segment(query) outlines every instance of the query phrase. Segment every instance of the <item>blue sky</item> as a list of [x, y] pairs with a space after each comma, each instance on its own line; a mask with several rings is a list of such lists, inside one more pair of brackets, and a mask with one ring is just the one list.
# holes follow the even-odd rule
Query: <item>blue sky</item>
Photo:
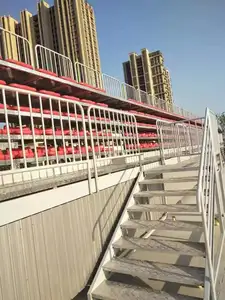
[[[104, 72], [123, 80], [122, 62], [128, 59], [128, 53], [134, 51], [139, 53], [141, 48], [147, 48], [151, 50], [160, 50], [164, 53], [165, 63], [171, 74], [175, 104], [202, 115], [206, 106], [217, 112], [225, 111], [225, 0], [129, 0], [89, 0], [88, 2], [93, 5], [95, 10], [102, 68]], [[16, 18], [19, 18], [19, 10], [26, 8], [32, 12], [36, 12], [36, 0], [1, 0], [0, 15], [10, 14]], [[52, 4], [53, 0], [47, 2]]]

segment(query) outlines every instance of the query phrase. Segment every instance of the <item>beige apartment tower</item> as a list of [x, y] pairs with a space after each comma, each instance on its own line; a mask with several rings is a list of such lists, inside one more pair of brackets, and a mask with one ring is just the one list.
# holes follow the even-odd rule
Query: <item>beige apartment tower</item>
[[92, 69], [97, 70], [95, 71], [100, 72], [100, 60], [97, 36], [96, 27], [95, 17], [93, 7], [84, 0], [55, 0], [55, 12], [57, 21], [56, 23], [58, 35], [58, 40], [60, 41], [59, 48], [61, 53], [69, 57], [74, 61], [78, 61]]
[[[1, 24], [4, 29], [11, 31], [15, 33], [17, 32], [24, 37], [30, 42], [33, 50], [36, 44], [40, 44], [64, 55], [70, 58], [73, 62], [77, 61], [89, 67], [89, 68], [100, 72], [100, 60], [96, 28], [95, 17], [93, 7], [84, 0], [54, 0], [54, 6], [50, 7], [47, 2], [42, 0], [37, 5], [37, 14], [33, 15], [26, 10], [20, 12], [20, 24], [10, 16], [0, 17]], [[14, 38], [9, 36], [4, 41], [5, 47], [5, 51], [8, 51], [8, 57], [16, 59], [18, 58], [17, 51]]]
[[[5, 55], [8, 57], [6, 58], [18, 60], [18, 54], [19, 56], [18, 49], [18, 41], [16, 37], [17, 31], [18, 22], [13, 18], [10, 16], [0, 16], [0, 25], [7, 31], [1, 33], [0, 39], [2, 52], [1, 55]], [[12, 32], [12, 34], [9, 34], [8, 31]]]
[[150, 52], [146, 49], [142, 49], [140, 56], [135, 53], [129, 53], [129, 61], [123, 63], [123, 67], [125, 80], [126, 83], [136, 88], [144, 91], [156, 98], [164, 99], [169, 105], [173, 103], [171, 82], [168, 70], [164, 67], [164, 59], [162, 54], [160, 51]]

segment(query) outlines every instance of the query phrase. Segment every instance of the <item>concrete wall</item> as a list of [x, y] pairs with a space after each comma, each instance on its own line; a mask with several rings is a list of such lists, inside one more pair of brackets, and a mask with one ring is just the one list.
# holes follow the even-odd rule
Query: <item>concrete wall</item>
[[64, 300], [73, 298], [86, 284], [90, 275], [93, 270], [108, 235], [129, 192], [133, 185], [135, 178], [126, 181], [102, 190], [98, 193], [80, 198], [13, 222], [0, 227], [0, 299], [18, 300], [37, 299], [55, 300], [60, 299]]

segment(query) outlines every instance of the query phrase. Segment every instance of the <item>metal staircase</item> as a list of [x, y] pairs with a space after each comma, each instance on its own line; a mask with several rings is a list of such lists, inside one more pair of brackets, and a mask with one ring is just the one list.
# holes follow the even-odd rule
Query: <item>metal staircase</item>
[[[216, 290], [219, 268], [224, 242], [224, 224], [223, 220], [224, 204], [223, 189], [219, 178], [223, 169], [221, 160], [215, 161], [220, 154], [213, 148], [215, 144], [205, 137], [212, 128], [208, 125], [204, 132], [203, 145], [204, 153], [194, 156], [190, 159], [175, 165], [167, 165], [140, 173], [135, 186], [115, 230], [89, 291], [89, 300], [132, 300], [141, 299], [168, 300], [219, 299]], [[215, 241], [217, 237], [217, 231], [220, 231], [221, 239], [216, 250]], [[209, 113], [207, 110], [206, 119]]]

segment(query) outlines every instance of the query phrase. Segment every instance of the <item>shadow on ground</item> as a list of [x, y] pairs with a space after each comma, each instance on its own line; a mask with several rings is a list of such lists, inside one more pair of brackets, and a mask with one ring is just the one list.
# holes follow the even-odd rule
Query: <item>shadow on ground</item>
[[86, 288], [82, 291], [74, 298], [71, 300], [87, 300], [88, 299], [87, 296], [88, 288]]

